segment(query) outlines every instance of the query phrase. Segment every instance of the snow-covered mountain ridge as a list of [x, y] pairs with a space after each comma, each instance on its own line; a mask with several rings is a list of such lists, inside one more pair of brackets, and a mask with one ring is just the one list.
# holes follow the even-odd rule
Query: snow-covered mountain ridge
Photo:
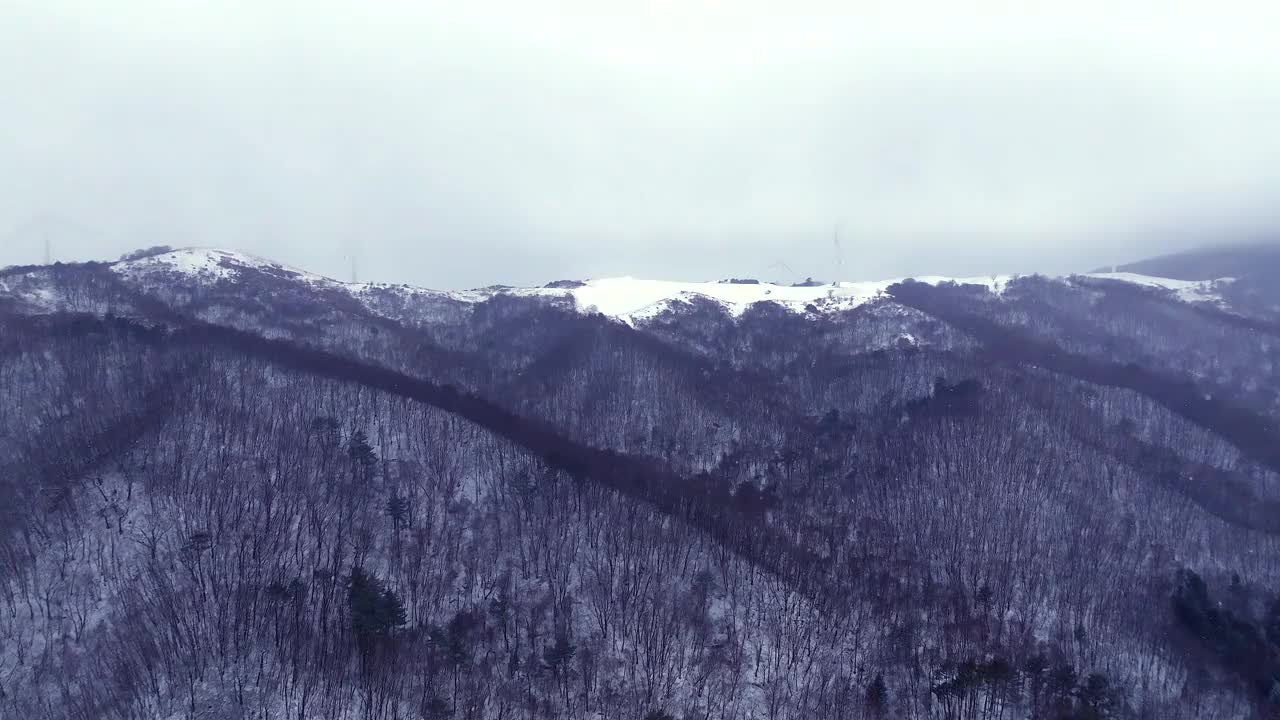
[[[770, 302], [793, 312], [827, 314], [852, 309], [886, 296], [889, 287], [909, 279], [934, 285], [949, 283], [979, 286], [998, 296], [1020, 275], [961, 278], [930, 276], [870, 281], [793, 285], [756, 281], [725, 281], [687, 282], [618, 277], [556, 283], [550, 286], [523, 288], [500, 286], [460, 291], [446, 291], [382, 283], [347, 283], [243, 253], [218, 249], [189, 248], [111, 264], [111, 270], [129, 283], [142, 285], [183, 277], [201, 284], [234, 281], [247, 270], [325, 290], [343, 292], [366, 305], [373, 303], [375, 297], [395, 296], [403, 302], [424, 301], [478, 303], [500, 295], [566, 301], [582, 313], [599, 313], [633, 326], [679, 306], [701, 300], [715, 303], [735, 318], [755, 303]], [[1066, 283], [1084, 278], [1115, 281], [1170, 290], [1181, 300], [1189, 302], [1220, 302], [1214, 287], [1231, 280], [1187, 281], [1125, 273], [1095, 273], [1058, 278]]]

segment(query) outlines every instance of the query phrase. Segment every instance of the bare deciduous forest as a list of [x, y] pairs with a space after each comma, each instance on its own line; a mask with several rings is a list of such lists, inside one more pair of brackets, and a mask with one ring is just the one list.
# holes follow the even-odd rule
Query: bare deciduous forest
[[1185, 302], [1160, 289], [1086, 278], [1019, 278], [999, 295], [976, 285], [901, 283], [873, 302], [845, 311], [795, 313], [765, 301], [734, 318], [709, 301], [679, 302], [635, 327], [552, 300], [499, 293], [477, 300], [314, 285], [278, 268], [241, 268], [230, 280], [123, 274], [104, 263], [8, 268], [0, 278], [0, 717], [80, 720], [197, 718], [769, 720], [817, 718], [1040, 720], [1127, 718], [1219, 720], [1280, 717], [1280, 332], [1271, 288], [1239, 282], [1222, 306]]

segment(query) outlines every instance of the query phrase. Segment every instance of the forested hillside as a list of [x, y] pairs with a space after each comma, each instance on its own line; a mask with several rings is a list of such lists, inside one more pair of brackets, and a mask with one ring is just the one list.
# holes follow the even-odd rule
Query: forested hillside
[[818, 302], [776, 286], [698, 289], [613, 317], [581, 305], [604, 285], [452, 292], [344, 284], [228, 254], [181, 255], [162, 250], [118, 263], [11, 268], [0, 276], [0, 716], [20, 718], [472, 718], [749, 719], [865, 718], [1036, 719], [1280, 718], [1280, 318], [1264, 298], [1215, 279], [1195, 286], [1110, 276], [880, 283], [874, 292], [836, 285]]

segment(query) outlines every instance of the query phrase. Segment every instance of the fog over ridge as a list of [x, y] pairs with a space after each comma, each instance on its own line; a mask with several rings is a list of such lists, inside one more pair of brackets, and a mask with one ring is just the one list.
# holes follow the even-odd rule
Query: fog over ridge
[[905, 275], [1080, 271], [1189, 247], [1267, 237], [1277, 218], [1269, 208], [1280, 189], [1280, 54], [1266, 36], [1278, 13], [1261, 2], [1174, 8], [1153, 3], [1044, 5], [912, 3], [610, 3], [492, 4], [432, 9], [409, 3], [186, 3], [17, 0], [0, 7], [0, 83], [9, 101], [0, 117], [0, 264], [40, 262], [47, 238], [57, 259], [114, 258], [129, 249], [156, 244], [232, 247], [335, 277], [348, 278], [354, 253], [362, 279], [446, 288], [623, 275], [689, 280], [731, 277], [878, 279]]

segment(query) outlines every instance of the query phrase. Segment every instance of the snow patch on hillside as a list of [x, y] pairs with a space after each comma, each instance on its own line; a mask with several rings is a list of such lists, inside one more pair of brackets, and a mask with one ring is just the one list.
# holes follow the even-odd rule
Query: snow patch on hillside
[[137, 259], [118, 262], [111, 266], [114, 271], [126, 277], [135, 277], [162, 272], [174, 272], [204, 280], [230, 279], [235, 277], [241, 267], [267, 266], [272, 263], [236, 252], [224, 250], [197, 248], [192, 248], [163, 253]]
[[7, 296], [32, 309], [44, 312], [52, 312], [58, 310], [62, 305], [63, 298], [54, 289], [46, 273], [37, 272], [0, 278], [0, 296]]
[[[762, 302], [772, 302], [794, 312], [805, 312], [811, 306], [820, 312], [835, 312], [851, 309], [885, 296], [887, 288], [904, 279], [861, 282], [844, 282], [813, 286], [793, 286], [768, 283], [700, 282], [683, 282], [639, 279], [630, 276], [585, 281], [580, 287], [520, 289], [505, 291], [518, 296], [571, 297], [577, 309], [583, 312], [597, 312], [630, 324], [654, 317], [676, 304], [698, 300], [709, 300], [719, 305], [733, 317], [741, 316], [751, 305]], [[929, 284], [948, 282], [979, 285], [998, 295], [1013, 277], [955, 278], [928, 276], [914, 279]]]
[[473, 303], [482, 302], [492, 297], [493, 293], [480, 290], [449, 291], [424, 288], [402, 284], [396, 284], [368, 282], [364, 283], [336, 283], [345, 287], [350, 294], [358, 299], [378, 295], [391, 295], [406, 301], [418, 299], [450, 299], [460, 302]]
[[234, 280], [247, 270], [261, 272], [274, 277], [290, 279], [316, 288], [344, 290], [357, 299], [375, 295], [393, 295], [404, 299], [425, 298], [448, 298], [466, 302], [480, 302], [491, 295], [476, 291], [440, 291], [399, 284], [364, 282], [360, 283], [345, 282], [241, 252], [211, 248], [187, 248], [138, 259], [118, 262], [111, 266], [114, 271], [129, 280], [139, 280], [154, 276], [175, 273], [203, 281]]
[[1125, 282], [1150, 287], [1162, 288], [1171, 291], [1183, 302], [1221, 302], [1222, 298], [1218, 290], [1219, 285], [1233, 282], [1235, 278], [1221, 278], [1214, 280], [1191, 281], [1149, 276], [1126, 272], [1112, 272], [1108, 273], [1090, 273], [1084, 277]]

